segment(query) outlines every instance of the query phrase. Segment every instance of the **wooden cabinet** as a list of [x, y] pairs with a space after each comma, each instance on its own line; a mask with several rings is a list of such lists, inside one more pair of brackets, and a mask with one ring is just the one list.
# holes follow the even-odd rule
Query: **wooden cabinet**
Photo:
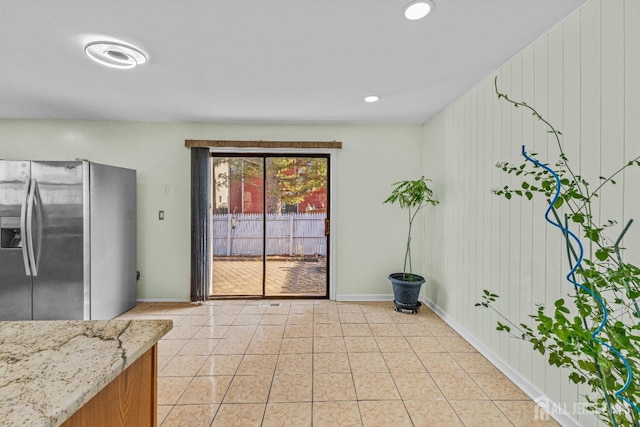
[[157, 427], [157, 421], [157, 345], [156, 344], [118, 376], [87, 403], [61, 425], [64, 427]]

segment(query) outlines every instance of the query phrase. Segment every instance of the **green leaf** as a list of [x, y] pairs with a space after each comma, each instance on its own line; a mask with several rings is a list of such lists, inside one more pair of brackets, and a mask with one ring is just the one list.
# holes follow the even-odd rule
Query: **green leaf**
[[578, 213], [577, 213], [572, 216], [572, 221], [576, 223], [580, 224], [584, 223], [584, 217], [582, 214]]
[[594, 229], [590, 229], [586, 230], [585, 235], [588, 239], [593, 241], [595, 242], [599, 242], [600, 234], [600, 230], [598, 229], [592, 228]]
[[636, 291], [629, 289], [627, 293], [628, 297], [631, 299], [636, 299], [640, 298], [640, 291]]
[[608, 252], [606, 250], [602, 249], [598, 249], [595, 253], [596, 258], [601, 261], [605, 261], [609, 256]]
[[550, 353], [548, 362], [550, 365], [561, 366], [561, 359], [558, 355], [557, 353]]
[[522, 182], [522, 184], [521, 185], [523, 189], [528, 189], [530, 185], [526, 182]]
[[510, 200], [512, 196], [511, 193], [505, 193], [505, 197], [509, 200]]
[[501, 331], [511, 332], [509, 331], [512, 329], [508, 326], [499, 322], [497, 322], [497, 325], [496, 330]]
[[533, 195], [530, 191], [526, 191], [525, 193], [525, 197], [526, 196], [528, 200], [531, 200], [533, 196]]
[[554, 204], [554, 208], [557, 209], [558, 209], [563, 205], [564, 201], [562, 197], [559, 197]]
[[578, 384], [583, 383], [586, 381], [585, 377], [575, 372], [572, 372], [569, 376], [569, 378], [573, 383]]

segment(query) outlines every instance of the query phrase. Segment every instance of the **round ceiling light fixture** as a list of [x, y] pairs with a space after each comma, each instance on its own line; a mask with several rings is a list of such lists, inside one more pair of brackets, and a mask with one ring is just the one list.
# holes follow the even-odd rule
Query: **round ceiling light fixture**
[[431, 0], [416, 0], [411, 2], [405, 7], [404, 11], [404, 15], [406, 19], [411, 20], [418, 20], [426, 17], [429, 13], [433, 11], [435, 7], [435, 3]]
[[85, 52], [91, 59], [103, 65], [114, 68], [123, 69], [129, 69], [141, 64], [147, 62], [147, 56], [139, 49], [133, 46], [117, 42], [105, 41], [96, 41], [90, 43], [85, 46]]
[[364, 101], [368, 103], [374, 103], [380, 100], [380, 96], [375, 95], [371, 95], [364, 98]]

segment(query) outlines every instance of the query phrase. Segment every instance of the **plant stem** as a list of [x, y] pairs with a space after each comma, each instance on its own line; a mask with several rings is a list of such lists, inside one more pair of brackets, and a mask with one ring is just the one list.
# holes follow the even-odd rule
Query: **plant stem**
[[611, 175], [607, 178], [602, 181], [591, 194], [591, 195], [589, 199], [585, 200], [585, 204], [591, 201], [590, 198], [592, 197], [608, 182], [610, 182], [614, 177], [625, 169], [629, 166], [629, 163], [634, 163], [640, 160], [640, 156], [639, 156], [628, 162]]
[[[565, 163], [567, 169], [575, 182], [578, 182], [577, 178], [566, 162], [566, 156], [562, 148], [562, 145], [559, 136], [561, 132], [558, 131], [532, 107], [527, 104], [523, 102], [519, 102], [512, 100], [505, 94], [499, 92], [497, 85], [497, 75], [494, 80], [495, 90], [497, 94], [499, 99], [503, 98], [517, 108], [522, 107], [526, 108], [531, 111], [536, 118], [541, 121], [550, 129], [554, 136], [562, 159]], [[579, 186], [577, 186], [578, 190], [583, 197], [582, 188]]]
[[411, 238], [412, 224], [411, 209], [409, 206], [408, 210], [409, 220], [408, 234], [406, 248], [404, 261], [403, 268], [403, 280], [406, 280], [406, 274], [407, 260], [409, 260], [409, 265], [410, 273], [412, 273], [411, 256], [410, 251], [411, 253]]
[[[631, 225], [634, 219], [630, 219], [622, 231], [615, 243], [614, 248], [620, 266], [624, 266], [620, 252], [620, 247], [619, 245], [621, 241]], [[640, 318], [640, 308], [635, 298], [632, 301], [635, 308], [636, 315]], [[631, 291], [629, 283], [631, 281], [625, 278], [624, 282], [626, 290], [630, 293]]]
[[[596, 355], [593, 358], [597, 375], [600, 381], [600, 387], [607, 406], [607, 411], [613, 426], [617, 427], [617, 425], [612, 409], [611, 403], [604, 380], [604, 378], [600, 364]], [[565, 240], [565, 244], [567, 249], [567, 256], [570, 266], [572, 266], [574, 262], [577, 262], [578, 257], [568, 235], [568, 217], [566, 214], [564, 223], [565, 229], [562, 229], [562, 233]], [[578, 293], [576, 288], [576, 298], [579, 303], [585, 303], [583, 296]], [[551, 208], [553, 214], [559, 225], [560, 219], [554, 207]], [[587, 320], [580, 314], [584, 329], [588, 330]], [[582, 269], [579, 265], [576, 271], [582, 272]], [[572, 258], [572, 254], [575, 259], [575, 261]]]
[[[495, 308], [494, 309], [493, 305], [489, 304], [488, 306], [497, 314], [508, 323], [513, 327], [519, 331], [522, 335], [526, 335], [526, 332], [524, 331], [517, 325], [507, 318]], [[522, 337], [518, 337], [518, 336], [512, 333], [510, 333], [512, 337], [514, 337], [518, 339], [522, 339]]]

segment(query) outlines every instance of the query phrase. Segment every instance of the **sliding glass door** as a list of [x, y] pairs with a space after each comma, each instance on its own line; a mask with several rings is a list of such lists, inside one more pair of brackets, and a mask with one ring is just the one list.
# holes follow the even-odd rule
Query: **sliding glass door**
[[250, 296], [261, 297], [328, 297], [328, 264], [329, 156], [262, 155], [212, 155], [212, 232], [213, 250], [211, 296], [216, 297]]

